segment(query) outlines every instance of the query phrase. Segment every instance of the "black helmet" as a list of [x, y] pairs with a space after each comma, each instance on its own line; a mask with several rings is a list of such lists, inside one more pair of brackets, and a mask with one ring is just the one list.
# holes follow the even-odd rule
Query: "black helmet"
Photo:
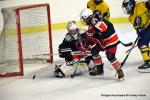
[[122, 4], [122, 8], [124, 12], [124, 13], [128, 14], [132, 14], [133, 13], [136, 2], [135, 0], [124, 0]]
[[101, 3], [102, 2], [104, 1], [102, 0], [94, 0], [94, 3], [97, 5]]

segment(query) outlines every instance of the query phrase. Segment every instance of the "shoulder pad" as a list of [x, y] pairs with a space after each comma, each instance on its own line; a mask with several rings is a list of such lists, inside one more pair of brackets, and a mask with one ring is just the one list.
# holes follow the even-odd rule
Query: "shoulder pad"
[[72, 40], [72, 36], [71, 38], [70, 34], [66, 34], [65, 39], [67, 41], [71, 41]]
[[148, 11], [144, 3], [142, 2], [138, 2], [135, 7], [134, 12], [134, 14], [139, 15], [147, 11]]
[[101, 31], [102, 32], [106, 31], [107, 30], [107, 26], [104, 21], [98, 21], [95, 26], [95, 27]]

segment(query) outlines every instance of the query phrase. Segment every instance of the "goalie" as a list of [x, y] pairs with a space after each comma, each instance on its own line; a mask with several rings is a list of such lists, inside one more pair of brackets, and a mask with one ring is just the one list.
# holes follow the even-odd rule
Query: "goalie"
[[[89, 53], [85, 54], [85, 52], [87, 52], [89, 51], [85, 49], [83, 50], [84, 49], [80, 46], [81, 47], [77, 46], [81, 38], [81, 35], [86, 33], [86, 30], [82, 29], [80, 29], [75, 21], [71, 21], [67, 23], [67, 28], [68, 32], [65, 36], [64, 40], [63, 41], [59, 46], [58, 51], [59, 51], [59, 55], [61, 58], [65, 58], [66, 63], [60, 66], [56, 66], [54, 73], [55, 76], [58, 77], [65, 77], [70, 76], [74, 73], [76, 66], [78, 66], [78, 70], [76, 71], [76, 75], [82, 74], [82, 72], [86, 71], [88, 69], [87, 65], [89, 65], [91, 58], [89, 55]], [[82, 51], [85, 51], [83, 55], [83, 52]], [[80, 60], [84, 59], [83, 60], [83, 61]]]

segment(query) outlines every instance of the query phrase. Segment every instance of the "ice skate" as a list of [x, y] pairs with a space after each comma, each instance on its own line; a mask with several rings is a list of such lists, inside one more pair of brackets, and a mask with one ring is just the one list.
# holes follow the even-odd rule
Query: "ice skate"
[[104, 74], [103, 65], [103, 64], [96, 66], [96, 75], [103, 75]]
[[89, 68], [89, 75], [92, 76], [96, 76], [96, 71], [95, 67], [93, 68]]
[[150, 64], [145, 62], [145, 63], [138, 67], [138, 72], [143, 73], [150, 73]]
[[90, 76], [103, 75], [104, 73], [103, 67], [99, 66], [97, 66], [93, 68], [89, 68], [89, 74]]
[[117, 70], [118, 78], [121, 82], [122, 81], [124, 80], [124, 74], [122, 70], [123, 69], [119, 69]]

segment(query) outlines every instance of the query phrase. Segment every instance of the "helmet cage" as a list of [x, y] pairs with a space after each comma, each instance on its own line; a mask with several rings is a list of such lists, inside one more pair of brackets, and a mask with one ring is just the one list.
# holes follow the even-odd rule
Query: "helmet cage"
[[68, 32], [74, 35], [78, 32], [78, 26], [76, 22], [77, 21], [71, 21], [67, 23], [67, 28]]
[[136, 2], [132, 1], [129, 0], [128, 2], [124, 1], [122, 5], [122, 9], [125, 14], [131, 14], [133, 10], [133, 8], [135, 4], [135, 3]]
[[88, 25], [90, 24], [92, 17], [92, 15], [88, 16], [87, 18], [81, 17], [81, 22], [85, 23], [84, 22]]
[[90, 17], [94, 14], [93, 13], [90, 9], [85, 9], [81, 11], [80, 15], [80, 19], [83, 24], [85, 24], [89, 25], [90, 23], [90, 21], [92, 17]]

